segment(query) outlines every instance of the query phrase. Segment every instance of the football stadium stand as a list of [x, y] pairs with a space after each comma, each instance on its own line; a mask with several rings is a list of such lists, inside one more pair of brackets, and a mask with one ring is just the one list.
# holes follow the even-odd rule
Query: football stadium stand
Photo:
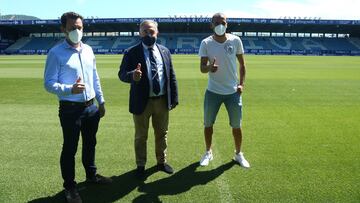
[[[245, 51], [251, 54], [283, 54], [288, 55], [292, 54], [311, 55], [356, 55], [360, 54], [360, 40], [357, 38], [321, 38], [269, 37], [241, 37]], [[92, 47], [95, 52], [100, 54], [123, 53], [125, 49], [134, 45], [139, 41], [139, 37], [84, 37], [83, 41]], [[62, 38], [42, 37], [23, 37], [17, 41], [5, 50], [5, 53], [36, 54], [46, 54], [49, 49], [63, 40]], [[161, 34], [158, 39], [159, 43], [164, 45], [169, 48], [172, 53], [180, 53], [184, 54], [191, 53], [197, 53], [202, 39], [208, 35], [197, 35], [181, 34]]]
[[[360, 21], [310, 20], [297, 21], [270, 19], [228, 19], [228, 31], [240, 36], [244, 46], [245, 52], [250, 54], [317, 55], [360, 55]], [[57, 20], [24, 20], [22, 21], [0, 21], [0, 44], [0, 53], [11, 54], [45, 54], [55, 45], [63, 40], [59, 30], [60, 22]], [[138, 43], [139, 39], [137, 35], [138, 29], [138, 24], [143, 20], [136, 18], [126, 18], [124, 19], [85, 19], [85, 29], [88, 33], [83, 39], [84, 42], [92, 47], [95, 53], [102, 54], [117, 54], [122, 53], [128, 48]], [[202, 39], [210, 35], [209, 30], [209, 23], [210, 19], [177, 19], [157, 18], [153, 20], [159, 22], [160, 31], [158, 43], [162, 44], [169, 48], [172, 53], [189, 54], [197, 53]]]

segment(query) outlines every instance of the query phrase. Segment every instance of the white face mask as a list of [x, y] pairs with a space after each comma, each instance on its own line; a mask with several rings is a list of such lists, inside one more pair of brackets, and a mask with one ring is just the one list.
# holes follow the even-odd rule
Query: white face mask
[[74, 30], [68, 33], [68, 36], [71, 42], [75, 44], [77, 44], [81, 41], [83, 34], [83, 32], [81, 30], [77, 29]]
[[221, 24], [217, 25], [214, 29], [214, 33], [215, 31], [216, 35], [221, 36], [225, 34], [226, 30], [226, 26], [225, 26]]

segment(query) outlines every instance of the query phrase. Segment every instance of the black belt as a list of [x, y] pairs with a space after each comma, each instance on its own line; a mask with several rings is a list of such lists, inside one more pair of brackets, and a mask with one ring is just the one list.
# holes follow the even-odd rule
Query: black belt
[[65, 100], [58, 102], [61, 104], [59, 105], [74, 106], [83, 106], [87, 107], [93, 104], [94, 103], [94, 99], [92, 99], [90, 100], [85, 102], [81, 102], [65, 101]]
[[158, 99], [165, 98], [166, 97], [166, 93], [165, 95], [161, 95], [157, 96], [149, 97], [151, 99]]

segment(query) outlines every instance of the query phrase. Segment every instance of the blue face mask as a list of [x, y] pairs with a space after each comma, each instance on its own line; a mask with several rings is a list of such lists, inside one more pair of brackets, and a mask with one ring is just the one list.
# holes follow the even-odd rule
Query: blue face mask
[[147, 36], [141, 37], [142, 42], [147, 46], [153, 46], [156, 41], [157, 38], [149, 35], [145, 35]]

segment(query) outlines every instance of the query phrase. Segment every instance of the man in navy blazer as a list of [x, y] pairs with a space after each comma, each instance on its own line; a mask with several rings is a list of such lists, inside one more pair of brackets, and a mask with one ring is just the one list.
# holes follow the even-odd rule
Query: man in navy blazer
[[158, 169], [169, 174], [173, 174], [173, 169], [167, 162], [166, 158], [168, 125], [169, 119], [169, 111], [177, 106], [178, 102], [178, 96], [176, 76], [174, 71], [169, 50], [165, 47], [156, 43], [158, 32], [158, 26], [156, 22], [152, 20], [145, 20], [140, 25], [140, 31], [141, 43], [129, 48], [125, 53], [121, 63], [118, 75], [121, 81], [131, 84], [130, 89], [129, 110], [133, 115], [135, 127], [135, 151], [137, 168], [136, 172], [139, 177], [144, 177], [145, 170], [145, 166], [147, 159], [147, 144], [149, 122], [151, 116], [155, 137], [155, 147]]

